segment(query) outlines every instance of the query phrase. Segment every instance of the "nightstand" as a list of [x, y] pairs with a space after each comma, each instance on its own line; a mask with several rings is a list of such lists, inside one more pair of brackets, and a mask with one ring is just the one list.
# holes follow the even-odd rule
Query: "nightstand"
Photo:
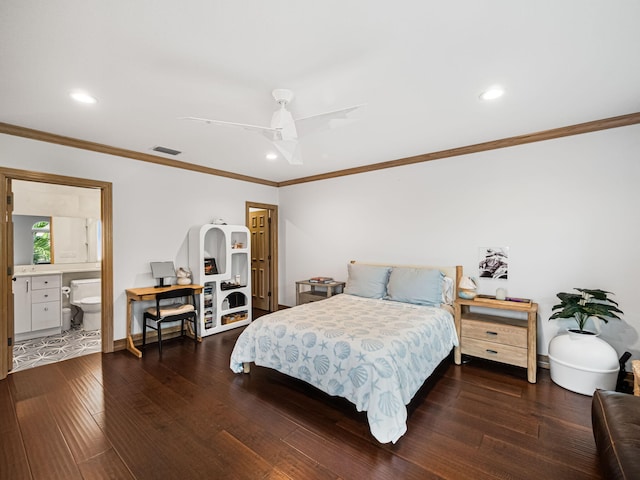
[[296, 305], [299, 305], [328, 298], [335, 294], [342, 293], [346, 282], [334, 281], [330, 283], [316, 283], [305, 280], [296, 282]]
[[[526, 304], [515, 302], [500, 301], [493, 303], [461, 299], [456, 299], [454, 303], [455, 316], [455, 323], [460, 345], [454, 349], [454, 362], [460, 366], [463, 354], [526, 368], [529, 383], [536, 383], [537, 365], [537, 313], [538, 307], [537, 303]], [[513, 313], [522, 312], [526, 314], [526, 319], [513, 316], [502, 316], [491, 314], [490, 310], [508, 311]]]

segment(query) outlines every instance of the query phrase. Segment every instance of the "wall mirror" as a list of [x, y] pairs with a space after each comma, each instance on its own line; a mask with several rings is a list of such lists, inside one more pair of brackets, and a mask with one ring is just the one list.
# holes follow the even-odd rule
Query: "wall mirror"
[[101, 242], [100, 220], [93, 218], [65, 217], [30, 215], [17, 215], [13, 214], [14, 242], [14, 265], [87, 263], [100, 262]]

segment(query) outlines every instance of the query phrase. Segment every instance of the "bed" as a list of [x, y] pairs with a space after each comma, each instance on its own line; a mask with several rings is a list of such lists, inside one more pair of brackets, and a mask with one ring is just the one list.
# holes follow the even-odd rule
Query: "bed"
[[371, 434], [381, 443], [395, 442], [406, 432], [407, 406], [425, 381], [458, 343], [451, 306], [462, 267], [414, 267], [361, 264], [352, 262], [348, 267], [348, 278], [344, 293], [319, 301], [281, 310], [258, 318], [246, 328], [238, 338], [231, 355], [230, 367], [234, 373], [249, 373], [249, 363], [270, 368], [306, 382], [331, 395], [343, 397], [353, 403], [358, 411], [366, 411]]

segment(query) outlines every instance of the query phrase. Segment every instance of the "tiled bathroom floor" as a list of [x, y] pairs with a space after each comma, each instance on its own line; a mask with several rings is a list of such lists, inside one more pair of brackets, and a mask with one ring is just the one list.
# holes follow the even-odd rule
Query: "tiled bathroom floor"
[[12, 373], [21, 370], [56, 362], [67, 359], [101, 351], [101, 330], [85, 331], [78, 328], [73, 328], [60, 334], [18, 342], [14, 343], [13, 354], [13, 366]]

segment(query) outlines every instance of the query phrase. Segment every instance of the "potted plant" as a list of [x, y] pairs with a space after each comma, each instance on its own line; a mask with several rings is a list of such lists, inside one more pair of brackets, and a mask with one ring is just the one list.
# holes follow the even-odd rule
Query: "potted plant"
[[621, 319], [618, 315], [623, 313], [618, 307], [618, 303], [607, 296], [612, 293], [598, 289], [576, 289], [579, 293], [557, 293], [560, 303], [552, 307], [553, 313], [550, 319], [574, 318], [579, 329], [569, 329], [567, 333], [557, 335], [549, 342], [549, 361], [551, 378], [556, 384], [575, 392], [591, 396], [596, 389], [615, 390], [620, 365], [615, 349], [605, 341], [597, 336], [600, 330], [600, 323], [596, 323], [597, 333], [584, 330], [588, 318], [598, 319], [606, 323], [611, 319]]
[[609, 292], [598, 289], [588, 289], [574, 288], [581, 294], [560, 292], [556, 295], [561, 301], [551, 309], [555, 311], [549, 320], [563, 318], [574, 318], [578, 325], [578, 330], [570, 329], [570, 331], [577, 332], [584, 334], [595, 334], [584, 329], [586, 322], [590, 317], [594, 317], [608, 323], [609, 318], [621, 319], [616, 313], [623, 313], [618, 307], [618, 303], [608, 297]]

